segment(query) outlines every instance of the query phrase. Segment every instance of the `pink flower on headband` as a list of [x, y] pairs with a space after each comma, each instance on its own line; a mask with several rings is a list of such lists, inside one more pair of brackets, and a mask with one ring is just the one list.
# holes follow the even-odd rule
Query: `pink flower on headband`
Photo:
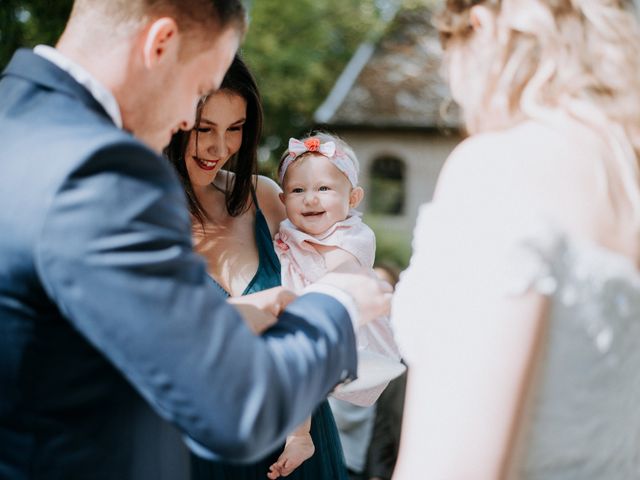
[[320, 139], [316, 138], [312, 138], [308, 139], [303, 142], [305, 146], [306, 146], [308, 151], [312, 152], [316, 152], [319, 150], [320, 144]]
[[285, 174], [287, 169], [297, 158], [306, 153], [312, 152], [317, 153], [326, 157], [341, 171], [346, 175], [353, 187], [357, 186], [357, 171], [352, 162], [343, 151], [337, 150], [335, 142], [329, 141], [322, 143], [319, 138], [310, 138], [304, 141], [304, 142], [294, 138], [290, 138], [288, 148], [289, 154], [282, 164], [279, 178], [280, 184], [283, 184]]
[[290, 138], [288, 148], [290, 152], [290, 157], [294, 159], [308, 152], [316, 152], [329, 158], [333, 157], [336, 152], [336, 148], [335, 143], [331, 141], [323, 143], [317, 138], [312, 138], [308, 139], [303, 142], [294, 138]]

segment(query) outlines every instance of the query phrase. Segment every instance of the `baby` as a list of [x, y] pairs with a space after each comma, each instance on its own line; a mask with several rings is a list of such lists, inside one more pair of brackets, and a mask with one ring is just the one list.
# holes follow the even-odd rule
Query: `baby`
[[[275, 238], [275, 249], [281, 262], [282, 285], [297, 292], [318, 280], [328, 272], [345, 263], [373, 269], [375, 253], [375, 237], [373, 231], [362, 222], [360, 213], [354, 210], [362, 200], [365, 191], [358, 185], [358, 162], [353, 150], [341, 139], [325, 133], [318, 133], [303, 140], [290, 139], [288, 150], [283, 154], [278, 170], [279, 180], [283, 190], [280, 197], [285, 207], [288, 219], [283, 221]], [[347, 385], [338, 386], [332, 396], [362, 406], [372, 405], [391, 379], [401, 374], [404, 368], [387, 318], [379, 318], [367, 325], [359, 328], [356, 334], [359, 358], [358, 379]], [[284, 466], [299, 465], [313, 454], [314, 448], [309, 433], [310, 419], [287, 438], [285, 449], [278, 461], [272, 466], [270, 478], [277, 478], [277, 473], [292, 471]]]

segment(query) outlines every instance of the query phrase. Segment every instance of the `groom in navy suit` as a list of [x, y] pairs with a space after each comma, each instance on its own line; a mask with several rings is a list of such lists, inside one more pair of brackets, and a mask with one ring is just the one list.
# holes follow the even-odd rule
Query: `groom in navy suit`
[[[332, 274], [314, 291], [298, 298], [281, 311], [278, 324], [261, 338], [251, 334], [237, 311], [226, 303], [209, 280], [202, 260], [192, 252], [189, 217], [181, 187], [168, 163], [157, 154], [176, 130], [192, 128], [198, 97], [218, 88], [245, 31], [245, 14], [238, 0], [76, 0], [67, 26], [56, 48], [43, 46], [17, 52], [0, 78], [0, 479], [131, 479], [158, 478], [152, 467], [163, 460], [152, 432], [169, 423], [219, 457], [247, 461], [262, 456], [306, 417], [337, 383], [356, 376], [354, 326], [385, 311], [390, 296], [382, 285], [360, 273]], [[273, 295], [272, 304], [284, 299], [282, 292]]]

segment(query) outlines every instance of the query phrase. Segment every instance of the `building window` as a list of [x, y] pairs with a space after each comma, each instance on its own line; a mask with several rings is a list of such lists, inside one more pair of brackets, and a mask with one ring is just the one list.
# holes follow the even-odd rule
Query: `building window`
[[401, 160], [394, 157], [386, 156], [375, 159], [371, 165], [370, 174], [370, 190], [367, 194], [369, 205], [369, 209], [371, 213], [390, 215], [403, 215], [405, 206], [405, 180], [406, 170], [405, 163]]

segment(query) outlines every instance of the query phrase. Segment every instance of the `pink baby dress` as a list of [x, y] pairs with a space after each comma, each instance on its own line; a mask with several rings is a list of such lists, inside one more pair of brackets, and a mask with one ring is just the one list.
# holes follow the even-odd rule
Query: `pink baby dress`
[[[283, 221], [275, 238], [275, 249], [281, 263], [282, 285], [296, 292], [300, 292], [307, 286], [315, 282], [328, 272], [324, 258], [313, 245], [341, 248], [354, 256], [362, 266], [372, 269], [375, 255], [375, 236], [372, 230], [363, 223], [358, 212], [352, 211], [348, 218], [335, 224], [320, 235], [311, 235], [298, 230], [288, 219]], [[357, 329], [356, 334], [358, 350], [358, 380], [336, 387], [331, 396], [358, 405], [365, 406], [372, 405], [386, 387], [389, 381], [402, 373], [405, 368], [400, 361], [400, 355], [393, 336], [388, 317], [380, 317]]]

